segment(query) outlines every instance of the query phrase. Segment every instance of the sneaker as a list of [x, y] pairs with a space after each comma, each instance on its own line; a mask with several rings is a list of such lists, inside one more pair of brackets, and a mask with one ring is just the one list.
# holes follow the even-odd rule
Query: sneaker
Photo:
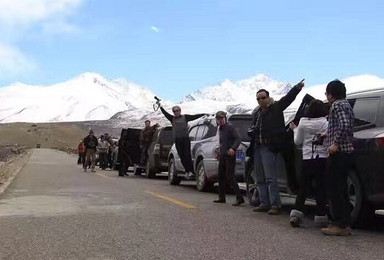
[[259, 206], [254, 209], [253, 208], [253, 212], [268, 212], [266, 211], [270, 210], [270, 206], [264, 204], [260, 204]]
[[301, 211], [293, 209], [290, 213], [290, 223], [292, 227], [299, 227], [303, 220], [304, 216], [304, 215]]
[[226, 200], [224, 199], [217, 199], [219, 200], [215, 200], [212, 202], [217, 203], [226, 203]]
[[329, 226], [326, 228], [322, 228], [321, 231], [324, 235], [333, 236], [347, 236], [351, 235], [352, 231], [350, 227], [342, 228], [342, 227], [331, 225], [333, 226]]
[[270, 215], [278, 215], [280, 212], [280, 208], [276, 206], [272, 206], [271, 208], [267, 213]]
[[238, 197], [236, 201], [233, 205], [232, 203], [232, 206], [238, 206], [244, 203], [245, 201], [243, 197], [239, 197], [239, 199]]
[[92, 169], [91, 172], [96, 172], [96, 170], [94, 169]]

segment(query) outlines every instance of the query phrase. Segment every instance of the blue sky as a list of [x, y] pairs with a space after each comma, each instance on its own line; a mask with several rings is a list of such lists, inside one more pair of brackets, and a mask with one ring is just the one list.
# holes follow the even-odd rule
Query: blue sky
[[149, 88], [163, 98], [178, 101], [185, 95], [204, 86], [216, 84], [228, 78], [235, 81], [263, 73], [275, 79], [294, 83], [305, 77], [307, 85], [326, 83], [335, 78], [342, 78], [363, 74], [373, 74], [383, 78], [384, 51], [384, 1], [374, 0], [358, 1], [354, 0], [346, 1], [299, 1], [181, 0], [108, 0], [58, 0], [12, 1], [0, 1], [0, 87], [18, 81], [30, 84], [50, 84], [66, 80], [85, 72], [96, 72], [110, 79], [122, 77]]

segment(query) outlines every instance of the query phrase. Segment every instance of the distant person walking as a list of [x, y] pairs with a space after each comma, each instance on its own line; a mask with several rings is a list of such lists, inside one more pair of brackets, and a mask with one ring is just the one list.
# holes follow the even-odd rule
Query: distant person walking
[[91, 165], [91, 172], [95, 172], [95, 166], [96, 152], [98, 144], [98, 141], [94, 134], [93, 130], [90, 130], [88, 136], [84, 138], [84, 146], [86, 150], [86, 158], [84, 166], [84, 172], [87, 172], [87, 167], [90, 163]]
[[354, 115], [352, 107], [346, 99], [346, 89], [345, 84], [338, 80], [329, 82], [326, 88], [326, 93], [327, 99], [331, 105], [329, 113], [328, 144], [328, 149], [329, 155], [327, 168], [328, 192], [332, 225], [322, 229], [322, 233], [326, 235], [341, 236], [346, 236], [351, 235], [351, 223], [349, 199], [347, 185], [347, 179], [349, 172], [353, 166], [354, 159], [353, 156], [354, 149], [352, 141], [353, 139]]
[[194, 170], [191, 155], [191, 142], [189, 136], [188, 126], [188, 122], [195, 120], [207, 114], [187, 115], [189, 114], [182, 115], [180, 106], [174, 106], [172, 109], [174, 116], [170, 115], [162, 106], [160, 108], [165, 117], [171, 122], [173, 131], [173, 138], [175, 143], [176, 149], [181, 160], [181, 162], [185, 170], [187, 177], [193, 176]]
[[219, 178], [219, 199], [214, 201], [216, 203], [226, 203], [225, 188], [226, 190], [226, 177], [228, 177], [228, 180], [234, 191], [236, 196], [236, 201], [232, 206], [239, 206], [245, 202], [238, 185], [235, 174], [236, 156], [236, 150], [241, 142], [241, 138], [237, 130], [231, 123], [227, 121], [226, 113], [223, 111], [218, 111], [216, 114], [216, 120], [219, 127], [219, 161], [218, 180]]
[[277, 215], [280, 211], [281, 204], [277, 179], [280, 174], [286, 171], [283, 157], [281, 153], [284, 148], [285, 132], [285, 122], [283, 112], [294, 100], [304, 86], [304, 82], [302, 81], [296, 85], [283, 97], [278, 101], [274, 102], [269, 95], [268, 91], [264, 89], [257, 91], [256, 96], [259, 107], [255, 109], [253, 122], [250, 131], [253, 140], [251, 142], [255, 144], [254, 151], [254, 164], [258, 190], [260, 201], [260, 205], [253, 212], [267, 212], [271, 215]]
[[150, 120], [146, 120], [145, 123], [145, 127], [141, 130], [140, 135], [140, 139], [139, 137], [140, 143], [140, 147], [141, 153], [140, 164], [141, 166], [145, 166], [146, 163], [148, 158], [148, 150], [151, 144], [156, 128], [159, 127], [159, 124], [156, 124], [152, 126]]
[[78, 146], [78, 155], [79, 155], [77, 163], [78, 165], [83, 164], [84, 164], [85, 156], [84, 149], [85, 151], [84, 145], [84, 141], [82, 140], [80, 140], [80, 142]]
[[326, 205], [327, 200], [326, 195], [326, 162], [328, 155], [327, 146], [324, 142], [328, 127], [328, 122], [326, 117], [328, 113], [326, 106], [321, 100], [312, 100], [309, 105], [306, 114], [306, 116], [300, 119], [298, 126], [293, 123], [290, 124], [290, 128], [294, 130], [294, 141], [296, 145], [302, 147], [302, 156], [300, 180], [300, 188], [296, 200], [294, 209], [290, 212], [290, 222], [293, 227], [299, 227], [304, 217], [304, 207], [308, 192], [312, 188], [313, 179], [315, 182], [315, 188], [316, 208], [315, 223], [319, 226], [327, 226], [328, 220]]

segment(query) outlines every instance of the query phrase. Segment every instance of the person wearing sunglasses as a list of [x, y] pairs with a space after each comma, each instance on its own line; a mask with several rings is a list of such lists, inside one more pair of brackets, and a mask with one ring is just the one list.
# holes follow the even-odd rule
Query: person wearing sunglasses
[[252, 138], [254, 163], [258, 193], [259, 193], [260, 205], [253, 212], [267, 212], [271, 215], [275, 215], [279, 214], [281, 205], [279, 194], [279, 190], [277, 182], [277, 178], [280, 174], [285, 172], [285, 164], [281, 153], [284, 147], [285, 133], [285, 123], [283, 111], [291, 104], [304, 86], [303, 80], [296, 85], [283, 97], [278, 101], [273, 101], [267, 90], [263, 89], [258, 90], [256, 94], [256, 98], [259, 106], [254, 110], [253, 115], [254, 116], [251, 128], [248, 132]]
[[185, 170], [187, 177], [191, 177], [194, 173], [193, 165], [191, 155], [191, 142], [189, 136], [188, 126], [188, 122], [195, 120], [203, 116], [208, 115], [205, 113], [192, 115], [186, 114], [182, 115], [180, 106], [175, 106], [171, 109], [174, 115], [169, 114], [161, 105], [160, 109], [166, 118], [171, 122], [172, 126], [174, 143], [182, 164]]

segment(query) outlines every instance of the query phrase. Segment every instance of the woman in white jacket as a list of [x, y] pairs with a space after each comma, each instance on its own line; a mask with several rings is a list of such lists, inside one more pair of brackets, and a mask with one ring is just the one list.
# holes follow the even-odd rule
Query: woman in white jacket
[[327, 131], [328, 123], [326, 116], [328, 113], [326, 106], [321, 100], [312, 100], [309, 105], [307, 112], [307, 116], [300, 119], [298, 127], [292, 122], [290, 126], [294, 133], [294, 141], [297, 146], [302, 146], [302, 161], [300, 183], [300, 188], [296, 198], [295, 207], [291, 212], [290, 217], [290, 222], [293, 227], [299, 227], [304, 216], [304, 205], [310, 188], [311, 188], [313, 178], [315, 181], [315, 187], [316, 209], [315, 223], [320, 226], [329, 224], [326, 209], [326, 189], [325, 185], [326, 181], [325, 173], [326, 169], [326, 158], [328, 157], [327, 148], [323, 139]]

